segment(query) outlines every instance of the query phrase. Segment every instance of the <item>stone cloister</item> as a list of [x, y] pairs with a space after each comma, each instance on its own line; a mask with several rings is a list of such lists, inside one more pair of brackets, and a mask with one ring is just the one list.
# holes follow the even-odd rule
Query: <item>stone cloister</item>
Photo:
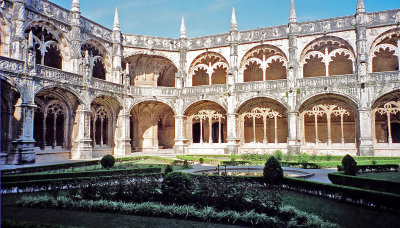
[[366, 13], [363, 0], [353, 1], [356, 8], [354, 15], [315, 21], [298, 22], [293, 0], [289, 15], [289, 24], [243, 31], [239, 31], [234, 8], [232, 12], [229, 32], [221, 34], [188, 38], [184, 18], [181, 23], [179, 39], [164, 38], [122, 33], [116, 9], [112, 30], [81, 16], [79, 0], [73, 0], [70, 11], [45, 0], [2, 0], [0, 6], [0, 54], [1, 98], [1, 164], [19, 164], [57, 160], [94, 158], [109, 154], [123, 156], [140, 151], [154, 151], [168, 149], [181, 154], [206, 154], [271, 153], [277, 150], [293, 153], [372, 156], [400, 156], [400, 28], [400, 9]]

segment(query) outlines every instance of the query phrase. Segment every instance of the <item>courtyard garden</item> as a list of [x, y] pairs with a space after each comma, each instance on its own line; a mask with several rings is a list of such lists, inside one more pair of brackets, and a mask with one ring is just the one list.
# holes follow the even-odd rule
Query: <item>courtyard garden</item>
[[[260, 155], [254, 154], [229, 156], [225, 155], [179, 156], [175, 159], [146, 156], [140, 157], [115, 158], [108, 156], [99, 161], [93, 161], [21, 168], [12, 170], [2, 170], [2, 225], [14, 227], [71, 226], [97, 227], [122, 226], [133, 223], [137, 227], [180, 227], [184, 226], [199, 227], [259, 226], [268, 227], [400, 227], [400, 194], [396, 187], [400, 184], [398, 173], [400, 158], [381, 158], [375, 157], [347, 158], [332, 156], [309, 156], [306, 163], [305, 155], [283, 155], [278, 151], [270, 155]], [[263, 176], [234, 176], [193, 174], [179, 171], [190, 169], [192, 162], [235, 165], [252, 164], [260, 164], [264, 169]], [[282, 166], [288, 162], [303, 167], [304, 163], [321, 164], [331, 162], [330, 167], [338, 167], [338, 172], [328, 175], [334, 185], [283, 176]]]

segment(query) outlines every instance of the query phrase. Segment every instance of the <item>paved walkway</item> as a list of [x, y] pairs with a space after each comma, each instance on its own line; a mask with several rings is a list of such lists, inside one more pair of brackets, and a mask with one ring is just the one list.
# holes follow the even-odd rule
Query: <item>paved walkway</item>
[[[293, 171], [298, 171], [307, 173], [314, 174], [313, 176], [305, 178], [308, 180], [315, 181], [323, 183], [331, 183], [331, 182], [328, 178], [328, 173], [335, 172], [338, 170], [336, 168], [322, 169], [307, 169], [295, 168], [283, 167], [284, 170]], [[193, 173], [200, 172], [204, 170], [208, 170], [212, 171], [217, 169], [217, 166], [208, 164], [195, 163], [192, 169], [185, 170], [181, 170], [184, 172]], [[263, 166], [227, 166], [227, 169], [259, 169], [263, 170]], [[220, 170], [222, 171], [226, 168], [224, 166], [220, 166]]]
[[[327, 175], [332, 172], [336, 172], [337, 170], [336, 168], [326, 169], [308, 169], [292, 168], [284, 167], [284, 170], [292, 170], [315, 174], [312, 176], [305, 179], [324, 183], [331, 183]], [[4, 165], [0, 166], [0, 170], [7, 170], [19, 168], [24, 167], [31, 167], [57, 164], [78, 162], [81, 161], [99, 160], [102, 158], [96, 158], [92, 159], [69, 160], [49, 162], [47, 163], [40, 163], [20, 165]], [[135, 152], [131, 153], [128, 157], [141, 156], [156, 156], [165, 157], [169, 158], [176, 159], [176, 154], [174, 154], [173, 150], [158, 150], [160, 151], [139, 152]], [[217, 166], [208, 164], [194, 163], [193, 167], [192, 169], [184, 170], [184, 172], [191, 172], [189, 173], [197, 172], [201, 170], [216, 170]], [[227, 166], [227, 168], [235, 169], [236, 168], [246, 169], [247, 168], [253, 168], [262, 169], [263, 166]], [[224, 169], [223, 165], [220, 170]]]

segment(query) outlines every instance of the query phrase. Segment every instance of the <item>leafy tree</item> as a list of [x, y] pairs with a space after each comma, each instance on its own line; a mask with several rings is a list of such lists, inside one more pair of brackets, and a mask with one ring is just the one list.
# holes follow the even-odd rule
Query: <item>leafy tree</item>
[[344, 168], [344, 173], [347, 175], [351, 175], [355, 176], [357, 172], [357, 163], [354, 159], [353, 157], [348, 154], [344, 156], [342, 160], [342, 164]]
[[280, 163], [279, 162], [274, 156], [271, 156], [267, 161], [265, 164], [264, 170], [263, 171], [263, 175], [267, 183], [276, 184], [280, 182], [282, 180], [283, 176], [283, 170]]
[[111, 155], [105, 155], [101, 160], [101, 164], [103, 168], [109, 169], [113, 167], [115, 163], [115, 158]]
[[170, 172], [163, 178], [161, 189], [165, 200], [169, 202], [184, 203], [189, 202], [192, 194], [193, 182], [192, 178], [187, 174], [186, 173], [178, 172]]

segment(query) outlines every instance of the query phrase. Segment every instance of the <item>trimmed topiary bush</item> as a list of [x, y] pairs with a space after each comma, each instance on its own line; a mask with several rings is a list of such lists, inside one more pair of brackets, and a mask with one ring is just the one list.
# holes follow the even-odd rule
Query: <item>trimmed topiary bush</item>
[[111, 155], [106, 155], [101, 159], [101, 163], [102, 167], [108, 169], [113, 167], [115, 163], [115, 158]]
[[174, 171], [172, 166], [171, 165], [167, 165], [164, 171], [164, 173], [165, 175]]
[[165, 176], [162, 182], [162, 186], [161, 187], [164, 198], [167, 202], [185, 203], [189, 201], [192, 193], [193, 184], [193, 180], [192, 179], [188, 174], [180, 172], [172, 172], [165, 175]]
[[342, 160], [342, 164], [344, 168], [344, 173], [347, 175], [351, 175], [355, 176], [357, 172], [357, 163], [354, 159], [353, 157], [348, 154], [344, 156]]
[[263, 171], [263, 175], [267, 183], [276, 184], [280, 182], [283, 178], [283, 170], [280, 163], [279, 162], [274, 156], [271, 156], [267, 161], [265, 164], [264, 170]]

